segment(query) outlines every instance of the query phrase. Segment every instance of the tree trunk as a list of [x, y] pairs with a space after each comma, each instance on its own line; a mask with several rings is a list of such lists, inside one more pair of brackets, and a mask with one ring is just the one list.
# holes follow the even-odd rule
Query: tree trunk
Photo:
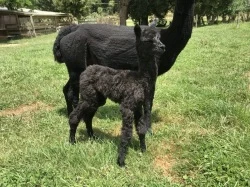
[[227, 22], [226, 15], [224, 13], [222, 16], [222, 22], [225, 23]]
[[146, 16], [141, 18], [141, 22], [140, 25], [148, 25], [148, 17]]
[[120, 0], [120, 9], [119, 13], [120, 21], [120, 25], [126, 25], [126, 21], [128, 17], [128, 8], [129, 2], [132, 0]]

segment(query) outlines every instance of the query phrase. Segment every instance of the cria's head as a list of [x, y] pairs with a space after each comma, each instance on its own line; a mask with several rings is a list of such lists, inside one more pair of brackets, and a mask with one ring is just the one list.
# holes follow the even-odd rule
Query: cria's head
[[139, 57], [143, 57], [145, 58], [154, 56], [156, 57], [160, 57], [165, 51], [165, 46], [160, 40], [160, 35], [157, 31], [152, 28], [148, 27], [142, 30], [140, 26], [139, 25], [135, 25], [134, 30], [136, 37], [136, 47]]

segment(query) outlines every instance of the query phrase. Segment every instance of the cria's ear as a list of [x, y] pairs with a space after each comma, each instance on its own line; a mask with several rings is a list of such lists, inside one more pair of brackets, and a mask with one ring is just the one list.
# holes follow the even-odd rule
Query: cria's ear
[[134, 33], [135, 31], [136, 38], [140, 38], [141, 34], [141, 29], [139, 25], [137, 23], [134, 28]]

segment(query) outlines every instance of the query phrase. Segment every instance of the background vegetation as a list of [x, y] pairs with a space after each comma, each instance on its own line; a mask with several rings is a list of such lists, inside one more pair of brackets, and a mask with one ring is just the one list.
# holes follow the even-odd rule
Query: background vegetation
[[[96, 13], [100, 15], [104, 14], [111, 15], [118, 13], [120, 9], [120, 3], [128, 6], [125, 11], [125, 15], [120, 14], [120, 17], [124, 15], [127, 19], [128, 14], [134, 21], [144, 25], [148, 25], [148, 16], [154, 15], [160, 19], [164, 18], [167, 12], [174, 10], [175, 0], [107, 0], [78, 0], [80, 1], [72, 0], [5, 0], [0, 0], [0, 6], [4, 6], [11, 10], [15, 10], [19, 8], [27, 7], [33, 9], [37, 9], [51, 11], [57, 11], [61, 12], [70, 13], [79, 19], [83, 19], [93, 13]], [[202, 25], [206, 24], [202, 17], [207, 16], [207, 21], [210, 25], [218, 22], [218, 16], [222, 17], [224, 22], [229, 21], [234, 21], [239, 16], [244, 20], [250, 20], [250, 1], [248, 0], [196, 0], [195, 15], [198, 15], [198, 24]]]
[[118, 106], [110, 101], [100, 109], [94, 119], [95, 132], [99, 139], [95, 141], [88, 140], [84, 125], [80, 124], [77, 134], [78, 143], [74, 146], [68, 144], [68, 123], [62, 89], [68, 78], [65, 66], [53, 62], [52, 47], [56, 34], [45, 35], [30, 39], [14, 40], [0, 44], [0, 96], [0, 186], [137, 186], [250, 186], [250, 159], [249, 155], [250, 129], [250, 55], [249, 51], [250, 41], [249, 23], [242, 23], [238, 29], [235, 24], [223, 24], [216, 26], [196, 28], [188, 45], [178, 58], [172, 69], [158, 79], [153, 109], [153, 136], [147, 136], [148, 151], [144, 154], [140, 153], [136, 136], [135, 135], [129, 149], [126, 169], [119, 168], [116, 164], [117, 150], [119, 139], [121, 118]]

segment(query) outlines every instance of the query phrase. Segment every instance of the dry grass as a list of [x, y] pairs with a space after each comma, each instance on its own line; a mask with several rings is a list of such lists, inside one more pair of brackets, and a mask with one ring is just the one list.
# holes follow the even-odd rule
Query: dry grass
[[22, 105], [16, 108], [12, 109], [8, 109], [0, 111], [0, 116], [16, 116], [23, 115], [23, 114], [35, 112], [40, 110], [44, 110], [48, 111], [52, 109], [52, 107], [43, 103], [38, 101], [38, 102], [33, 103], [28, 105]]

